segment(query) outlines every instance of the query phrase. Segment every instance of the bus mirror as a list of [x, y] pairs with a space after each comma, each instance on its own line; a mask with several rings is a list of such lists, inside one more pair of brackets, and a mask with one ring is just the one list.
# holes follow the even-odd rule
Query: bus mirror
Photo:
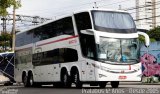
[[86, 29], [88, 30], [83, 30], [79, 31], [83, 34], [92, 35], [94, 35], [93, 31], [90, 29]]
[[142, 32], [138, 32], [138, 34], [144, 36], [145, 38], [145, 46], [148, 47], [149, 47], [150, 43], [150, 41], [149, 37], [146, 33]]

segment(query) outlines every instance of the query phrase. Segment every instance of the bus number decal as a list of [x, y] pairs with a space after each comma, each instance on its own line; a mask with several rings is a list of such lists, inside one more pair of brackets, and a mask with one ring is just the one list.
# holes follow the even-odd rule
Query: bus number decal
[[69, 41], [69, 44], [73, 44], [77, 42], [77, 40], [73, 40]]

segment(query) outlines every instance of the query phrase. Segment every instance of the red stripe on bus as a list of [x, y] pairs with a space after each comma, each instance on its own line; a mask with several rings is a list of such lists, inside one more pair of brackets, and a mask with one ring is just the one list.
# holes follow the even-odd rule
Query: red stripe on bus
[[43, 43], [36, 46], [41, 46], [54, 43], [67, 40], [70, 39], [78, 37], [78, 35], [70, 37], [60, 39], [58, 40], [52, 41], [45, 43]]

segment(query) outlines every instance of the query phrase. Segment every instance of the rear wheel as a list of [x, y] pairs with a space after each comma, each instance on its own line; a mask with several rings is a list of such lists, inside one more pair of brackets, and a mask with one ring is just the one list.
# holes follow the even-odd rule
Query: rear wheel
[[119, 84], [119, 81], [112, 81], [111, 84], [112, 88], [118, 88]]
[[71, 80], [67, 72], [66, 72], [62, 74], [61, 80], [63, 87], [71, 87]]
[[23, 83], [25, 87], [28, 87], [29, 85], [28, 81], [28, 77], [29, 76], [25, 75], [23, 77]]
[[28, 77], [28, 86], [31, 87], [34, 85], [33, 74], [31, 73]]
[[74, 75], [74, 82], [76, 86], [76, 88], [82, 88], [82, 83], [80, 82], [79, 75], [78, 71], [76, 71]]

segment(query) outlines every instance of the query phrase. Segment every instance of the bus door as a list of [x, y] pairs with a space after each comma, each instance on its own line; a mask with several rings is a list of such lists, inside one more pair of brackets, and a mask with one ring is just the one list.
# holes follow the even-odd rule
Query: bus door
[[93, 67], [96, 56], [96, 47], [94, 37], [95, 36], [91, 35], [81, 34], [80, 43], [81, 41], [81, 48], [83, 56], [85, 60], [85, 63], [81, 63], [84, 64], [81, 66], [85, 66], [84, 69], [85, 67], [86, 79], [87, 80], [94, 81], [95, 79], [95, 69], [94, 65]]
[[95, 81], [95, 74], [94, 61], [92, 60], [86, 60], [86, 62], [85, 62], [81, 65], [86, 67], [84, 67], [85, 69], [84, 68], [86, 74], [86, 76], [85, 74], [86, 78], [86, 81]]

